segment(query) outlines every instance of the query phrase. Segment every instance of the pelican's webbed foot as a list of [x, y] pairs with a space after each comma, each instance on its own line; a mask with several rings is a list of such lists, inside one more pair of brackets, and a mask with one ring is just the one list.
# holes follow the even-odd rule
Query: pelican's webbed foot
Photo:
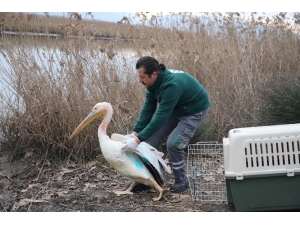
[[133, 188], [137, 183], [135, 182], [133, 182], [129, 187], [127, 190], [123, 191], [121, 191], [115, 190], [114, 193], [119, 196], [124, 194], [128, 194], [132, 195], [134, 193], [132, 192], [131, 192]]
[[158, 201], [170, 190], [161, 188], [153, 178], [149, 178], [148, 180], [152, 183], [155, 188], [159, 193], [159, 196], [156, 198], [151, 199], [154, 201]]

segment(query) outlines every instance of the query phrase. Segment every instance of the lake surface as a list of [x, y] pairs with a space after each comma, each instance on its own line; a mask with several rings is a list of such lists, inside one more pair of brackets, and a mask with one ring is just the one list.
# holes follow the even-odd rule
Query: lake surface
[[[124, 42], [113, 48], [114, 55], [111, 60], [103, 50], [107, 49], [108, 44], [113, 43], [108, 41], [88, 41], [84, 43], [85, 47], [80, 49], [70, 46], [67, 51], [62, 46], [68, 43], [69, 47], [73, 40], [37, 37], [24, 37], [13, 35], [4, 35], [0, 40], [0, 106], [3, 113], [6, 107], [6, 101], [15, 101], [16, 97], [11, 86], [16, 83], [15, 78], [16, 80], [15, 72], [24, 70], [26, 72], [30, 72], [30, 66], [38, 66], [42, 72], [45, 71], [53, 76], [53, 79], [59, 79], [67, 75], [61, 62], [73, 61], [76, 62], [74, 56], [76, 55], [81, 57], [85, 63], [83, 69], [87, 68], [91, 68], [95, 65], [102, 66], [109, 68], [113, 68], [117, 73], [117, 75], [122, 83], [124, 71], [136, 77], [135, 64], [138, 58], [137, 58], [129, 43]], [[84, 73], [90, 73], [87, 69]], [[10, 52], [6, 52], [8, 48]], [[70, 54], [66, 53], [69, 50]]]

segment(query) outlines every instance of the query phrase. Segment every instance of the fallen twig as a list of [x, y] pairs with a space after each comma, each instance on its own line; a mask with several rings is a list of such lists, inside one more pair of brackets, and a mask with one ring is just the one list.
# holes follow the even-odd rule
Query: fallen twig
[[59, 203], [61, 206], [68, 207], [68, 205], [60, 203]]
[[44, 161], [38, 175], [37, 178], [34, 179], [34, 181], [37, 181], [38, 180], [44, 165], [45, 161], [44, 159]]
[[40, 193], [40, 192], [44, 191], [47, 187], [50, 181], [50, 178], [47, 183], [43, 189], [36, 194], [36, 196], [31, 200], [33, 200], [30, 204], [27, 210], [27, 213], [30, 209], [32, 204], [32, 202], [34, 202], [37, 197]]
[[[116, 180], [113, 180], [115, 182], [119, 184], [124, 185], [124, 182], [120, 182], [115, 179]], [[113, 179], [109, 179], [111, 180]]]
[[140, 205], [136, 207], [158, 207], [162, 208], [166, 206], [154, 205]]
[[9, 176], [4, 175], [1, 173], [0, 172], [0, 177], [1, 179], [4, 178], [8, 179], [9, 181], [13, 182]]
[[48, 202], [48, 201], [41, 199], [42, 200], [27, 199], [22, 199], [12, 207], [12, 211], [14, 211], [20, 207], [26, 205], [30, 203], [30, 206], [33, 202], [37, 203], [46, 202]]

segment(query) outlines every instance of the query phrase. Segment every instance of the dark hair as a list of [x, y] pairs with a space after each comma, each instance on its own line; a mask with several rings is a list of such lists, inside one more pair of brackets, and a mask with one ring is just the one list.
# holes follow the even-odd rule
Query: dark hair
[[159, 73], [160, 71], [164, 71], [166, 68], [164, 64], [159, 64], [159, 63], [155, 58], [148, 56], [144, 56], [137, 61], [136, 65], [136, 69], [143, 68], [144, 68], [146, 74], [150, 77], [153, 72], [155, 72]]

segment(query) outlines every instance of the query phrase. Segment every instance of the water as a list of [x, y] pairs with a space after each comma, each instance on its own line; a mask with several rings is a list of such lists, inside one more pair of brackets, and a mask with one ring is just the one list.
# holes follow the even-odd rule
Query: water
[[[4, 35], [2, 41], [0, 38], [0, 105], [2, 113], [6, 113], [7, 105], [18, 102], [18, 96], [12, 87], [18, 83], [19, 76], [14, 76], [18, 73], [34, 71], [35, 74], [38, 71], [41, 76], [50, 75], [47, 79], [56, 82], [60, 82], [64, 79], [68, 81], [67, 77], [72, 67], [78, 66], [75, 56], [80, 56], [79, 62], [85, 62], [82, 65], [85, 79], [90, 79], [90, 74], [97, 72], [114, 70], [121, 84], [126, 77], [123, 73], [130, 74], [126, 76], [136, 76], [135, 65], [137, 58], [129, 43], [124, 43], [114, 48], [113, 51], [115, 54], [111, 60], [106, 53], [100, 52], [106, 48], [109, 43], [108, 41], [90, 41], [81, 43], [86, 46], [79, 50], [74, 43], [74, 48], [63, 48], [67, 43], [75, 40], [34, 37], [25, 37]], [[28, 81], [33, 86], [35, 81]], [[65, 66], [67, 62], [74, 65]], [[14, 107], [20, 107], [20, 102]], [[110, 74], [106, 74], [108, 78]]]

